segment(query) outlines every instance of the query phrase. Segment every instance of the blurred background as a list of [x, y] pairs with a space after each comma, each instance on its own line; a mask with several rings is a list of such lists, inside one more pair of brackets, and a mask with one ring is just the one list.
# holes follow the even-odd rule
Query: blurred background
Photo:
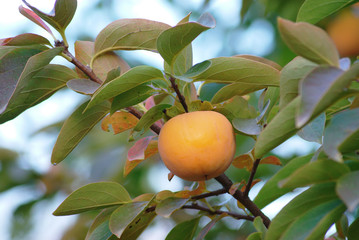
[[[166, 181], [168, 172], [157, 155], [143, 162], [124, 179], [123, 169], [128, 149], [134, 144], [127, 142], [128, 132], [116, 135], [110, 132], [104, 132], [98, 125], [90, 133], [60, 165], [52, 166], [50, 162], [51, 151], [63, 122], [86, 98], [67, 89], [63, 89], [44, 102], [28, 110], [15, 119], [0, 125], [0, 235], [2, 240], [17, 239], [50, 239], [57, 240], [84, 239], [87, 229], [98, 212], [94, 212], [68, 217], [53, 217], [52, 213], [68, 194], [87, 183], [107, 180], [119, 182], [124, 185], [132, 197], [145, 193], [166, 190], [178, 191], [192, 185], [175, 177], [171, 182]], [[212, 13], [217, 23], [216, 28], [205, 32], [193, 42], [194, 64], [214, 57], [247, 54], [261, 56], [272, 60], [283, 66], [295, 56], [282, 42], [276, 27], [276, 20], [278, 16], [295, 21], [297, 11], [304, 0], [272, 0], [270, 5], [266, 5], [266, 0], [184, 0], [135, 0], [131, 1], [111, 0], [78, 0], [78, 9], [66, 33], [72, 53], [75, 40], [86, 40], [93, 41], [98, 33], [108, 24], [120, 18], [144, 18], [163, 22], [174, 25], [192, 11], [191, 20], [195, 21], [204, 12]], [[20, 0], [0, 0], [0, 38], [10, 37], [27, 32], [36, 33], [51, 38], [48, 34], [19, 13]], [[254, 229], [250, 224], [225, 218], [211, 230], [205, 239], [244, 239]], [[296, 136], [272, 151], [285, 163], [294, 156], [313, 152], [319, 146], [307, 142]], [[157, 217], [147, 230], [141, 235], [140, 239], [163, 239], [175, 224], [189, 217], [190, 212], [184, 214], [176, 213], [172, 219]], [[146, 64], [162, 69], [163, 62], [158, 54], [142, 51], [117, 51], [131, 66]], [[339, 18], [351, 18], [351, 24], [358, 26], [358, 20], [352, 7], [321, 21], [318, 25], [333, 32], [341, 31], [342, 27], [330, 26]], [[263, 181], [251, 191], [252, 197], [267, 178], [279, 170], [278, 166], [260, 165], [257, 175]], [[247, 152], [253, 147], [253, 140], [248, 137], [238, 137], [237, 155]], [[263, 210], [272, 218], [291, 197], [283, 197]], [[235, 183], [248, 178], [248, 171], [231, 168], [226, 172]], [[50, 12], [55, 0], [28, 0], [29, 3], [45, 12]], [[216, 200], [217, 204], [224, 203], [235, 205], [233, 199], [224, 196]], [[219, 187], [215, 181], [208, 181], [208, 188], [213, 190]], [[353, 56], [353, 49], [342, 51], [342, 56]], [[73, 67], [59, 57], [53, 61]], [[257, 95], [253, 95], [249, 103], [256, 105]], [[202, 226], [207, 224], [204, 218]], [[344, 36], [343, 32], [335, 33]]]

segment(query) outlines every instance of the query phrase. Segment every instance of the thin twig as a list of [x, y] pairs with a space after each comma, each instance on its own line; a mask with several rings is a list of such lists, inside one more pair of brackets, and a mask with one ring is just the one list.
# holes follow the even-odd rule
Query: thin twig
[[175, 91], [179, 100], [185, 111], [186, 112], [188, 112], [188, 108], [186, 103], [185, 98], [180, 91], [177, 84], [176, 84], [175, 80], [176, 79], [171, 76], [170, 75], [169, 79], [171, 83], [172, 87]]
[[244, 193], [245, 196], [248, 196], [249, 192], [251, 188], [252, 183], [256, 172], [261, 159], [256, 159], [253, 163], [253, 164], [250, 176], [246, 185], [246, 187]]
[[245, 219], [251, 221], [255, 220], [253, 216], [251, 216], [240, 214], [235, 213], [227, 211], [217, 210], [214, 211], [210, 209], [199, 205], [195, 203], [194, 203], [190, 205], [185, 205], [180, 208], [185, 209], [191, 209], [203, 211], [208, 213], [212, 215], [217, 215], [226, 214], [233, 217], [233, 218], [240, 219]]
[[206, 193], [197, 195], [191, 197], [192, 200], [197, 200], [213, 196], [217, 196], [221, 194], [227, 193], [227, 192], [225, 188], [223, 188], [210, 192]]
[[[268, 228], [271, 222], [269, 218], [258, 208], [256, 204], [255, 204], [250, 200], [248, 196], [244, 195], [240, 190], [236, 190], [232, 196], [236, 199], [252, 213], [255, 217], [259, 216], [262, 218], [264, 225]], [[229, 192], [233, 183], [225, 174], [223, 174], [215, 178], [226, 190], [229, 194]]]

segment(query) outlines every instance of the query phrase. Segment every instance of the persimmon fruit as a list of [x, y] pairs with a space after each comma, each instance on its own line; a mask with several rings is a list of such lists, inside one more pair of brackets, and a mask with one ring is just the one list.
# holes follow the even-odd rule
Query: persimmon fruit
[[[353, 10], [344, 10], [331, 22], [328, 24], [327, 29], [328, 33], [333, 40], [338, 50], [341, 57], [348, 57], [355, 56], [359, 55], [359, 16], [355, 14]], [[354, 7], [359, 8], [359, 5]]]
[[215, 111], [197, 111], [178, 115], [172, 118], [164, 124], [159, 135], [158, 145], [160, 157], [168, 169], [175, 175], [183, 179], [191, 181], [198, 181], [207, 180], [219, 176], [228, 168], [232, 161], [235, 153], [236, 146], [233, 128], [231, 124], [225, 116]]

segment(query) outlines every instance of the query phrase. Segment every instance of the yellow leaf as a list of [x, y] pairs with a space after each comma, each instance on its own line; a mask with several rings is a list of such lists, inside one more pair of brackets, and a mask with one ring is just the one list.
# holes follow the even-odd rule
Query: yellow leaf
[[117, 134], [125, 131], [132, 128], [136, 125], [139, 120], [134, 116], [130, 113], [126, 112], [116, 112], [112, 115], [109, 115], [105, 117], [102, 121], [101, 126], [104, 131], [109, 131], [109, 125], [112, 125], [112, 128], [114, 132], [114, 134]]
[[233, 160], [232, 165], [236, 167], [241, 169], [245, 168], [249, 171], [251, 171], [253, 164], [253, 159], [251, 155], [249, 154], [244, 154], [237, 157]]

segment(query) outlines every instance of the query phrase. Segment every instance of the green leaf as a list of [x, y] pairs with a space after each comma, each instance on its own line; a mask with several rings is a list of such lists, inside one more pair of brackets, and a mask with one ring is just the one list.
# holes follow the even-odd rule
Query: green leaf
[[267, 229], [263, 222], [262, 218], [260, 217], [255, 217], [255, 218], [253, 222], [254, 227], [255, 227], [258, 232], [263, 233], [263, 236], [264, 238], [267, 231]]
[[[193, 63], [193, 55], [192, 44], [189, 44], [188, 46], [183, 49], [177, 57], [173, 64], [173, 66], [171, 66], [166, 62], [164, 60], [164, 66], [165, 72], [169, 73], [176, 76], [180, 76], [182, 75], [192, 67]], [[189, 20], [191, 13], [190, 13], [180, 21], [177, 25], [189, 22]]]
[[[17, 116], [28, 108], [33, 106], [49, 97], [56, 91], [64, 86], [66, 81], [77, 75], [68, 68], [53, 65], [49, 66], [45, 69], [45, 66], [48, 65], [51, 60], [62, 51], [62, 48], [53, 48], [37, 54], [29, 58], [16, 84], [16, 86], [12, 93], [9, 88], [10, 82], [7, 82], [7, 78], [5, 78], [6, 84], [5, 90], [11, 92], [11, 97], [1, 101], [0, 115], [1, 123], [12, 119]], [[65, 74], [61, 74], [60, 81], [50, 70], [65, 72]], [[10, 72], [5, 72], [5, 77], [9, 77], [11, 82], [11, 78], [16, 77]], [[4, 97], [9, 96], [7, 93]], [[62, 76], [65, 79], [61, 79]], [[16, 62], [15, 67], [16, 70]]]
[[278, 183], [282, 180], [287, 178], [292, 175], [292, 173], [310, 161], [312, 157], [312, 153], [311, 155], [304, 156], [302, 157], [298, 157], [293, 159], [266, 182], [257, 195], [254, 200], [254, 202], [259, 208], [263, 208], [267, 205], [280, 197], [285, 194], [292, 190], [288, 188], [279, 188]]
[[3, 40], [0, 45], [5, 46], [19, 46], [34, 45], [38, 44], [43, 45], [47, 45], [51, 46], [51, 44], [48, 39], [45, 38], [39, 35], [30, 33], [24, 33], [26, 34], [21, 34], [14, 37], [3, 39]]
[[213, 110], [213, 106], [210, 102], [206, 101], [196, 100], [194, 101], [192, 101], [188, 106], [188, 110], [189, 112], [202, 111], [211, 111]]
[[85, 240], [107, 240], [111, 237], [115, 237], [112, 233], [109, 228], [109, 221], [110, 217], [113, 212], [117, 207], [111, 207], [113, 208], [104, 209], [95, 219], [89, 229]]
[[24, 0], [21, 0], [40, 17], [61, 33], [64, 33], [65, 30], [68, 25], [71, 21], [75, 13], [77, 6], [77, 1], [75, 0], [56, 0], [56, 2], [51, 14], [48, 14], [44, 13], [31, 5]]
[[176, 76], [176, 78], [181, 79], [187, 81], [191, 80], [180, 76], [184, 74], [192, 67], [193, 63], [193, 54], [192, 45], [190, 44], [182, 50], [178, 55], [173, 64], [173, 67], [169, 66], [167, 62], [164, 62], [164, 66], [165, 72], [169, 73]]
[[68, 81], [66, 85], [68, 85], [66, 86], [74, 91], [82, 94], [91, 95], [100, 87], [100, 84], [96, 82], [92, 81], [88, 79], [73, 79], [69, 81]]
[[280, 75], [278, 70], [266, 64], [256, 61], [245, 58], [239, 57], [220, 57], [208, 60], [212, 63], [206, 70], [198, 75], [197, 74], [193, 77], [192, 77], [194, 81], [203, 81], [225, 83], [243, 83], [255, 85], [268, 86], [279, 86], [279, 75]]
[[192, 82], [192, 78], [199, 75], [200, 74], [208, 69], [211, 65], [211, 61], [207, 60], [196, 64], [187, 70], [184, 74], [175, 76], [176, 78], [186, 82]]
[[190, 17], [192, 13], [191, 11], [189, 14], [188, 14], [182, 19], [177, 23], [177, 25], [189, 22]]
[[244, 83], [234, 83], [226, 85], [219, 90], [215, 94], [211, 100], [211, 103], [216, 104], [216, 103], [220, 103], [229, 99], [233, 97], [234, 96], [241, 96], [266, 88], [266, 86], [260, 85], [255, 85]]
[[356, 240], [357, 236], [359, 236], [359, 218], [357, 218], [349, 227], [347, 236], [348, 238], [348, 240]]
[[91, 100], [86, 108], [86, 110], [104, 101], [104, 100], [112, 98], [118, 95], [147, 82], [158, 79], [163, 79], [163, 73], [158, 69], [153, 67], [142, 65], [144, 66], [138, 66], [131, 69], [122, 75], [116, 78], [102, 86], [95, 92]]
[[215, 21], [212, 16], [208, 14], [204, 14], [197, 22], [189, 22], [180, 24], [168, 29], [164, 31], [158, 36], [157, 43], [157, 49], [165, 61], [173, 68], [173, 64], [177, 57], [183, 49], [189, 45], [196, 37], [204, 31], [214, 27], [215, 25]]
[[19, 48], [2, 48], [0, 58], [2, 64], [0, 66], [0, 112], [4, 111], [15, 89], [19, 78], [29, 58], [42, 51], [37, 49]]
[[[15, 49], [19, 49], [19, 47], [11, 46], [1, 46], [0, 44], [0, 59], [2, 59], [5, 55], [9, 53]], [[38, 49], [38, 52], [34, 53], [33, 55], [34, 55], [42, 50]], [[29, 49], [28, 47], [24, 47], [23, 49]], [[24, 61], [23, 65], [27, 64], [26, 63], [26, 61]], [[32, 56], [31, 54], [28, 58]], [[2, 38], [1, 40], [3, 40]]]
[[299, 96], [290, 103], [279, 112], [269, 123], [263, 130], [258, 137], [254, 148], [255, 150], [255, 158], [261, 158], [265, 154], [282, 143], [295, 134], [298, 130], [295, 125], [295, 117], [296, 111], [300, 100]]
[[[281, 239], [281, 236], [294, 225], [293, 223], [302, 216], [307, 213], [311, 210], [320, 205], [337, 199], [335, 191], [335, 183], [324, 183], [315, 185], [302, 193], [289, 202], [273, 219], [271, 223], [270, 227], [267, 232], [265, 240], [276, 240]], [[313, 218], [313, 220], [321, 220], [319, 219]], [[312, 227], [316, 226], [313, 223]]]
[[325, 110], [325, 108], [329, 106], [338, 99], [338, 94], [341, 94], [343, 90], [342, 88], [338, 89], [333, 89], [333, 86], [339, 87], [338, 86], [339, 81], [343, 81], [347, 82], [353, 80], [349, 78], [344, 79], [340, 76], [343, 74], [343, 71], [337, 68], [328, 66], [321, 66], [316, 68], [311, 72], [301, 81], [300, 86], [301, 103], [300, 104], [297, 115], [296, 123], [298, 127], [302, 126], [307, 123], [309, 119], [313, 116], [314, 112], [318, 112], [318, 109]]
[[215, 216], [212, 220], [211, 218], [211, 220], [207, 225], [206, 223], [206, 227], [205, 225], [201, 231], [200, 231], [195, 240], [201, 240], [205, 239], [205, 237], [210, 230], [212, 228], [213, 228], [216, 223], [226, 215], [223, 214]]
[[50, 97], [56, 92], [65, 86], [66, 86], [66, 82], [70, 79], [77, 77], [76, 73], [71, 69], [61, 65], [55, 65], [51, 64], [46, 66], [30, 79], [27, 79], [27, 82], [23, 81], [18, 83], [18, 87], [13, 96], [5, 112], [0, 115], [0, 122], [6, 121], [11, 119], [17, 116], [27, 109], [34, 106]]
[[243, 21], [244, 18], [248, 11], [250, 7], [253, 3], [253, 0], [243, 0], [242, 3], [241, 11], [240, 12], [241, 20]]
[[345, 212], [345, 207], [339, 199], [323, 203], [311, 209], [301, 216], [291, 224], [289, 228], [283, 233], [281, 239], [286, 240], [314, 240], [323, 239], [327, 231], [341, 216]]
[[282, 109], [296, 97], [298, 96], [298, 91], [299, 81], [303, 78], [316, 67], [319, 66], [318, 65], [304, 58], [297, 56], [283, 68], [281, 72], [280, 79], [280, 109]]
[[328, 182], [333, 182], [350, 171], [349, 167], [344, 164], [336, 162], [331, 160], [325, 160], [323, 159], [308, 163], [307, 164], [299, 168], [286, 179], [278, 183], [280, 187], [294, 189], [300, 187], [308, 186], [308, 185], [321, 183]]
[[260, 113], [261, 114], [257, 117], [257, 121], [260, 122], [266, 122], [262, 120], [264, 119], [265, 121], [268, 117], [273, 108], [276, 107], [280, 97], [280, 89], [277, 87], [269, 87], [263, 91], [260, 97], [258, 105]]
[[236, 55], [233, 57], [240, 57], [255, 61], [265, 64], [274, 68], [280, 71], [282, 70], [282, 67], [278, 64], [275, 62], [265, 58], [257, 56], [244, 54], [239, 54], [241, 55]]
[[157, 50], [156, 43], [158, 37], [162, 32], [171, 27], [165, 23], [153, 21], [145, 19], [120, 19], [113, 22], [108, 25], [100, 32], [96, 38], [95, 43], [95, 49], [96, 57], [103, 53], [108, 51], [119, 50], [148, 50], [155, 51]]
[[122, 205], [118, 209], [114, 211], [110, 218], [110, 224], [109, 224], [111, 232], [121, 239], [125, 240], [129, 240], [136, 239], [149, 224], [153, 219], [156, 215], [154, 211], [147, 211], [151, 204], [152, 200], [151, 201], [139, 202], [133, 202]]
[[349, 211], [352, 212], [355, 210], [359, 203], [359, 192], [357, 191], [357, 187], [359, 183], [359, 171], [356, 171], [348, 173], [340, 178], [337, 182], [336, 190], [338, 195], [341, 199], [346, 205]]
[[[109, 51], [103, 54], [102, 54], [95, 59], [92, 64], [92, 69], [97, 76], [103, 81], [105, 81], [109, 72], [112, 70], [120, 68], [120, 74], [122, 74], [129, 70], [130, 68], [126, 61], [125, 61], [115, 53], [111, 51]], [[95, 46], [94, 42], [86, 41], [75, 41], [75, 56], [80, 62], [86, 66], [91, 64], [91, 60], [95, 53], [94, 46]], [[83, 73], [80, 69], [76, 68], [79, 75], [83, 78], [88, 78], [88, 76]]]
[[263, 236], [263, 234], [259, 232], [255, 232], [251, 234], [250, 234], [246, 240], [263, 240], [262, 234]]
[[199, 99], [200, 99], [204, 101], [211, 101], [211, 100], [215, 94], [220, 90], [218, 89], [220, 89], [227, 85], [222, 83], [209, 82], [205, 82], [201, 84], [198, 90]]
[[326, 129], [324, 133], [323, 148], [325, 153], [332, 159], [338, 161], [343, 161], [343, 157], [341, 152], [348, 152], [359, 149], [359, 121], [358, 123], [359, 115], [359, 108], [355, 108], [357, 109], [346, 110], [334, 115], [330, 123]]
[[354, 0], [306, 0], [303, 4], [299, 10], [297, 17], [297, 22], [308, 22], [314, 24], [328, 16], [353, 3], [358, 2]]
[[103, 85], [113, 80], [118, 77], [122, 74], [122, 72], [120, 68], [121, 67], [114, 69], [110, 70], [107, 74], [106, 79], [102, 84]]
[[97, 105], [83, 114], [83, 110], [84, 110], [88, 103], [87, 101], [78, 108], [71, 115], [64, 123], [61, 129], [58, 137], [52, 152], [51, 161], [53, 164], [57, 164], [61, 162], [78, 144], [97, 123], [109, 112], [110, 104], [107, 102]]
[[163, 114], [163, 110], [172, 106], [169, 104], [159, 104], [149, 109], [141, 118], [137, 124], [134, 129], [134, 131], [139, 132], [144, 132], [150, 128], [152, 124], [153, 124], [158, 120], [162, 118]]
[[255, 108], [251, 105], [248, 102], [248, 101], [241, 97], [237, 96], [235, 96], [235, 97], [215, 108], [214, 111], [218, 112], [224, 115], [231, 121], [232, 121], [236, 118], [246, 119], [255, 118], [257, 117], [257, 112]]
[[299, 131], [297, 133], [300, 137], [307, 141], [314, 142], [321, 144], [322, 144], [322, 141], [323, 135], [326, 119], [326, 115], [323, 113], [313, 120], [303, 128]]
[[115, 182], [100, 182], [96, 183], [91, 183], [80, 188], [75, 191], [68, 196], [53, 213], [56, 216], [70, 215], [92, 210], [97, 209], [105, 208], [118, 205], [121, 205], [132, 201], [128, 193], [125, 188], [121, 185]]
[[325, 31], [320, 28], [310, 24], [304, 22], [296, 23], [280, 18], [279, 17], [278, 22], [279, 30], [282, 38], [287, 45], [294, 53], [316, 63], [321, 64], [328, 64], [334, 66], [339, 66], [339, 55], [335, 45]]
[[200, 217], [192, 219], [191, 220], [182, 222], [177, 225], [170, 231], [165, 240], [193, 240], [193, 238], [199, 223]]
[[179, 209], [188, 202], [188, 199], [186, 198], [180, 198], [170, 197], [161, 201], [156, 207], [156, 213], [161, 216], [167, 218], [169, 218], [171, 214], [175, 211]]
[[142, 102], [154, 94], [154, 89], [149, 86], [145, 85], [140, 85], [120, 94], [115, 97], [112, 102], [111, 107], [111, 114], [118, 110], [123, 109], [127, 107], [135, 105]]
[[[196, 87], [194, 83], [193, 82], [189, 83], [184, 83], [184, 85], [181, 81], [180, 83], [182, 86], [183, 84], [182, 91], [185, 98], [186, 102], [190, 103], [194, 101], [198, 101], [198, 95]], [[209, 102], [206, 103], [210, 104]]]
[[232, 120], [233, 127], [238, 131], [247, 135], [259, 135], [262, 129], [261, 125], [258, 124], [256, 119], [246, 119], [236, 118]]

